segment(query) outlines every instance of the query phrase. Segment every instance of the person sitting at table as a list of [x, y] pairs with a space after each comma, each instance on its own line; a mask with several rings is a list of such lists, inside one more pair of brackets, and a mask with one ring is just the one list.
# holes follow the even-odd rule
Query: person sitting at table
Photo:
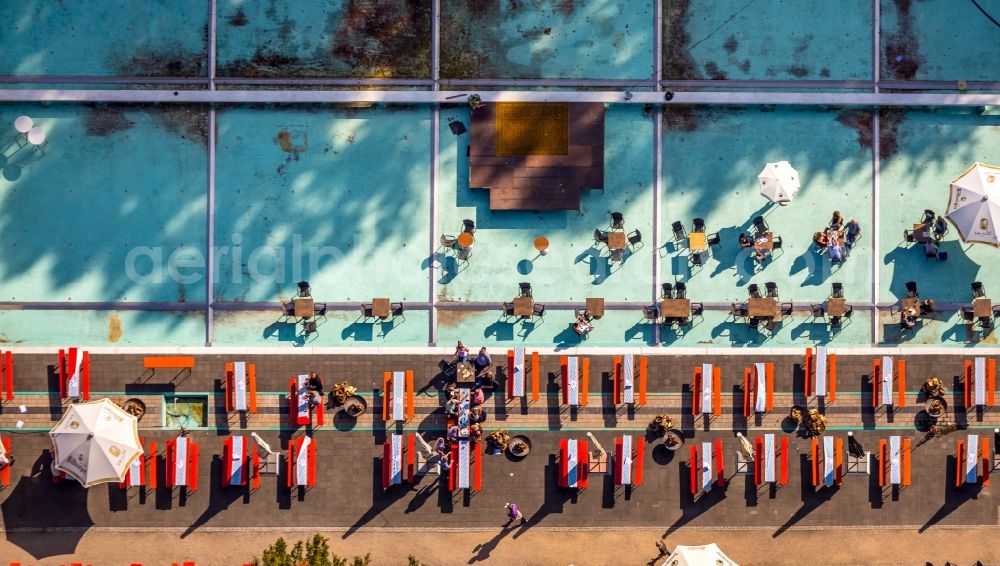
[[935, 304], [933, 299], [925, 299], [920, 305], [920, 314], [925, 315], [934, 312], [935, 308]]
[[925, 255], [929, 257], [932, 256], [936, 256], [938, 252], [939, 247], [936, 240], [930, 240], [925, 242], [924, 246], [925, 250]]
[[830, 259], [835, 262], [839, 262], [843, 260], [843, 251], [838, 241], [834, 240], [830, 244], [827, 249]]
[[477, 424], [472, 424], [469, 428], [469, 433], [470, 437], [474, 440], [479, 440], [482, 436], [483, 432], [480, 424], [476, 423]]
[[469, 415], [469, 420], [471, 424], [483, 423], [487, 420], [487, 412], [482, 406], [478, 406], [471, 409]]
[[861, 229], [855, 218], [851, 218], [845, 226], [845, 243], [848, 249], [852, 248], [854, 244], [861, 236]]
[[459, 391], [455, 383], [449, 383], [445, 390], [446, 398], [449, 399], [459, 396]]
[[459, 428], [457, 425], [453, 425], [448, 429], [447, 436], [448, 441], [452, 442], [458, 440], [459, 436]]
[[916, 317], [908, 315], [904, 315], [901, 320], [901, 326], [905, 329], [912, 329], [916, 324]]
[[753, 242], [750, 236], [745, 232], [741, 232], [739, 235], [739, 245], [741, 249], [748, 248], [753, 246]]
[[829, 225], [830, 229], [839, 231], [843, 224], [843, 217], [839, 211], [834, 211]]
[[573, 327], [575, 332], [579, 335], [585, 335], [590, 332], [593, 328], [590, 317], [589, 317], [584, 313], [577, 313], [575, 322]]
[[476, 358], [475, 357], [474, 364], [477, 375], [484, 369], [492, 365], [491, 357], [489, 355], [485, 347], [481, 347]]
[[460, 401], [457, 397], [453, 397], [446, 402], [445, 407], [445, 414], [452, 416], [457, 416], [460, 405]]
[[309, 392], [309, 400], [310, 408], [319, 405], [322, 401], [324, 393], [323, 388], [323, 383], [322, 378], [314, 371], [309, 374], [306, 386]]
[[438, 437], [435, 442], [434, 446], [434, 450], [438, 455], [442, 456], [446, 455], [449, 451], [449, 444], [447, 440], [443, 437]]
[[828, 241], [826, 233], [822, 231], [814, 232], [813, 241], [819, 248], [824, 249], [828, 246]]
[[934, 222], [936, 215], [934, 211], [929, 209], [925, 209], [923, 213], [923, 217], [921, 223], [926, 224], [930, 224]]
[[470, 351], [462, 342], [463, 341], [458, 341], [456, 348], [455, 355], [457, 362], [462, 363], [466, 361]]
[[947, 224], [945, 218], [942, 216], [938, 216], [933, 226], [933, 238], [938, 241], [942, 240], [947, 230]]
[[481, 387], [474, 387], [471, 392], [470, 397], [470, 405], [474, 406], [482, 405], [485, 399], [485, 395]]
[[0, 456], [0, 470], [1, 470], [12, 464], [12, 460], [7, 453], [2, 453]]

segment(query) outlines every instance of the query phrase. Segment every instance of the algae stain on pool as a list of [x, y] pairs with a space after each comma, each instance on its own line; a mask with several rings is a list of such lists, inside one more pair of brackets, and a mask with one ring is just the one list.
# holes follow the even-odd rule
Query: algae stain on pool
[[109, 325], [108, 340], [112, 343], [117, 343], [120, 339], [122, 335], [121, 321], [119, 317], [113, 314], [108, 318]]

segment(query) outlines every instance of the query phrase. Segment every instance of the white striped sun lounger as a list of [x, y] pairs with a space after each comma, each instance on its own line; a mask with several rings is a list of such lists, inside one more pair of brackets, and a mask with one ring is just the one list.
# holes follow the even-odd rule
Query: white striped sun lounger
[[882, 405], [892, 405], [892, 392], [893, 370], [893, 358], [889, 356], [883, 356], [882, 360], [881, 377], [882, 401]]
[[706, 363], [702, 365], [701, 392], [701, 413], [711, 413], [713, 402], [713, 368], [712, 364]]
[[824, 346], [819, 346], [816, 350], [815, 372], [814, 383], [814, 394], [818, 397], [825, 397], [827, 385], [827, 348]]
[[622, 361], [623, 371], [623, 378], [624, 402], [630, 404], [635, 404], [634, 391], [634, 358], [633, 354], [625, 354]]
[[525, 349], [522, 347], [514, 347], [513, 381], [513, 397], [521, 397], [525, 395]]
[[575, 356], [567, 357], [567, 374], [568, 404], [574, 406], [579, 406], [580, 402], [580, 398], [579, 383], [580, 379], [579, 368], [579, 358]]

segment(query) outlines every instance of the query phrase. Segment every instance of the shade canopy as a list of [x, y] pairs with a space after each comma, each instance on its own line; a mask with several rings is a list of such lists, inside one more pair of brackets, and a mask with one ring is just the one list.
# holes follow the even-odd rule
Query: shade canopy
[[133, 460], [143, 452], [138, 434], [136, 417], [129, 414], [107, 399], [72, 404], [50, 434], [54, 450], [53, 467], [69, 475], [86, 487], [102, 483], [122, 481]]
[[782, 161], [767, 164], [758, 176], [761, 189], [760, 194], [770, 201], [775, 203], [784, 204], [792, 201], [800, 187], [798, 172], [792, 167], [788, 161]]
[[732, 560], [721, 551], [715, 543], [698, 546], [677, 546], [667, 559], [660, 566], [738, 566], [738, 564]]
[[1000, 245], [997, 228], [1000, 217], [1000, 167], [976, 162], [950, 183], [949, 200], [946, 215], [959, 232], [963, 241], [970, 243], [983, 243], [995, 246]]

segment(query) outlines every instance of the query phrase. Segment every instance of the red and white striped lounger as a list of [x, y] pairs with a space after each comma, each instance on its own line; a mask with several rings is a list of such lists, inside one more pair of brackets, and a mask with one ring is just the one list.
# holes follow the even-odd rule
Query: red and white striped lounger
[[[507, 400], [527, 396], [527, 373], [525, 348], [521, 347], [517, 347], [507, 352]], [[540, 372], [539, 355], [537, 351], [531, 353], [531, 401], [539, 400], [539, 376]]]
[[3, 392], [3, 399], [8, 401], [14, 399], [14, 376], [13, 353], [10, 351], [0, 351], [0, 388]]
[[575, 406], [586, 406], [588, 402], [589, 370], [589, 358], [581, 358], [574, 356], [563, 356], [561, 360], [562, 388], [562, 400], [564, 405]]
[[805, 394], [807, 398], [814, 395], [821, 398], [829, 397], [831, 403], [836, 400], [836, 371], [837, 365], [836, 354], [828, 353], [826, 346], [820, 346], [814, 349], [806, 348], [805, 365]]
[[969, 433], [965, 441], [959, 440], [957, 444], [956, 471], [956, 488], [965, 485], [988, 485], [992, 464], [992, 460], [987, 437]]
[[292, 488], [296, 487], [303, 488], [315, 487], [316, 479], [316, 442], [311, 436], [303, 436], [290, 441], [287, 462], [287, 487]]
[[830, 436], [822, 436], [822, 450], [820, 450], [820, 438], [813, 438], [811, 442], [812, 448], [812, 482], [814, 487], [823, 486], [841, 485], [843, 477], [843, 439]]
[[[122, 489], [127, 489], [130, 487], [143, 487], [147, 486], [155, 490], [157, 486], [156, 477], [156, 443], [151, 441], [147, 446], [144, 438], [140, 438], [140, 445], [144, 447], [144, 452], [140, 453], [133, 461], [127, 470], [124, 480], [118, 485]], [[147, 471], [147, 462], [150, 464]]]
[[644, 447], [644, 438], [640, 436], [634, 441], [632, 435], [625, 435], [616, 439], [613, 475], [615, 485], [626, 486], [642, 486]]
[[180, 436], [166, 442], [166, 455], [167, 465], [165, 482], [168, 488], [179, 487], [186, 488], [189, 493], [197, 490], [198, 472], [198, 461], [199, 445], [186, 437]]
[[451, 452], [452, 463], [449, 472], [449, 488], [452, 492], [457, 489], [471, 489], [478, 492], [482, 487], [482, 450], [481, 443], [474, 442], [469, 440], [461, 440], [452, 443]]
[[905, 406], [905, 360], [901, 359], [898, 362], [898, 368], [894, 372], [895, 359], [890, 356], [882, 356], [881, 359], [874, 359], [873, 366], [872, 382], [873, 386], [873, 408], [884, 406], [891, 410], [893, 409], [893, 380], [895, 379], [898, 386], [898, 400], [897, 405], [899, 409]]
[[699, 491], [710, 492], [714, 486], [725, 487], [724, 462], [722, 439], [717, 439], [713, 442], [702, 442], [700, 456], [697, 444], [692, 444], [689, 463], [690, 477], [690, 490], [692, 495], [697, 495]]
[[888, 484], [895, 486], [910, 486], [910, 439], [904, 439], [897, 435], [889, 436], [888, 444], [883, 438], [879, 444], [879, 485], [884, 486]]
[[414, 417], [414, 405], [413, 372], [409, 371], [384, 372], [383, 393], [383, 419], [386, 423], [390, 421], [403, 422], [408, 421]]
[[[640, 356], [638, 367], [638, 380], [635, 379], [636, 373], [636, 365], [633, 353], [615, 357], [613, 374], [614, 404], [617, 405], [622, 403], [644, 405], [646, 404], [647, 360], [647, 356]], [[638, 397], [636, 397], [636, 389], [638, 389]]]
[[694, 368], [694, 382], [692, 388], [693, 395], [692, 412], [695, 417], [701, 414], [711, 414], [717, 416], [721, 415], [721, 369], [705, 362], [702, 366]]
[[257, 411], [255, 364], [243, 362], [231, 362], [226, 364], [226, 376], [225, 380], [226, 392], [226, 412], [235, 411], [254, 413]]
[[773, 396], [774, 368], [773, 363], [756, 363], [750, 368], [745, 368], [744, 375], [744, 416], [749, 417], [751, 413], [763, 413], [770, 412], [773, 408]]
[[310, 393], [308, 387], [309, 374], [301, 374], [296, 377], [290, 378], [289, 385], [289, 414], [292, 426], [302, 426], [310, 424], [313, 410], [315, 410], [317, 417], [317, 425], [321, 427], [324, 423], [323, 406], [322, 401], [314, 406], [310, 406]]
[[67, 350], [59, 349], [59, 365], [60, 377], [59, 381], [61, 398], [80, 398], [84, 400], [89, 400], [89, 383], [90, 379], [89, 352], [80, 350], [74, 346]]
[[408, 483], [413, 483], [415, 468], [415, 438], [413, 434], [404, 435], [395, 433], [390, 435], [389, 440], [383, 444], [382, 473], [382, 486], [384, 491], [394, 485], [401, 485], [404, 480]]
[[992, 358], [977, 357], [973, 360], [965, 360], [964, 383], [964, 399], [966, 408], [984, 406], [994, 406], [995, 392], [996, 360]]
[[221, 483], [223, 487], [236, 486], [244, 486], [249, 484], [254, 491], [260, 487], [260, 480], [258, 472], [259, 466], [259, 458], [256, 448], [256, 443], [244, 436], [231, 436], [225, 440], [222, 461], [222, 474]]
[[757, 437], [755, 441], [755, 451], [754, 472], [756, 484], [768, 483], [784, 485], [788, 483], [788, 436], [781, 436], [780, 449], [774, 433], [768, 433], [762, 437]]
[[589, 443], [585, 440], [560, 439], [560, 459], [559, 474], [557, 484], [560, 488], [581, 489], [588, 487], [589, 459]]

